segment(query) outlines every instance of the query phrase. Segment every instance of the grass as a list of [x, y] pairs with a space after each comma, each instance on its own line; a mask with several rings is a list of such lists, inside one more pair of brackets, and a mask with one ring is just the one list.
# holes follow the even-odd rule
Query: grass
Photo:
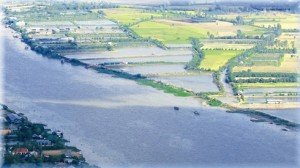
[[145, 79], [141, 79], [137, 81], [140, 84], [150, 86], [159, 90], [163, 90], [166, 93], [170, 93], [176, 96], [182, 97], [186, 97], [194, 95], [193, 94], [188, 92], [185, 90], [181, 88], [176, 87], [164, 84], [163, 83], [150, 80]]
[[296, 87], [299, 85], [296, 83], [241, 83], [240, 84], [236, 84], [240, 89], [244, 89], [261, 88], [285, 88]]
[[292, 57], [291, 54], [285, 54], [282, 62], [281, 62], [280, 66], [273, 66], [269, 65], [265, 66], [260, 65], [254, 66], [237, 66], [233, 68], [233, 71], [236, 72], [251, 70], [253, 72], [286, 72], [293, 73], [297, 72], [298, 65], [299, 61], [297, 56]]
[[[297, 17], [300, 17], [296, 14], [280, 13], [277, 13], [276, 16], [270, 17], [265, 18], [267, 19], [261, 20], [255, 19], [258, 20], [254, 22], [254, 25], [262, 27], [275, 26], [279, 23], [282, 27], [284, 29], [296, 29], [298, 28], [298, 24]], [[268, 14], [267, 16], [269, 16]]]
[[218, 71], [216, 70], [218, 70], [228, 62], [229, 60], [242, 53], [242, 51], [230, 50], [204, 50], [204, 58], [200, 64], [199, 68], [206, 70]]
[[203, 45], [202, 49], [227, 49], [242, 50], [249, 49], [253, 47], [255, 45], [251, 44], [237, 44], [217, 42], [211, 42], [207, 43], [203, 43]]
[[271, 12], [266, 12], [246, 13], [232, 13], [220, 15], [215, 16], [220, 19], [235, 20], [237, 16], [241, 16], [243, 17], [245, 21], [251, 21], [252, 19], [254, 20], [254, 24], [255, 26], [264, 27], [273, 26], [278, 24], [279, 23], [280, 23], [283, 29], [293, 29], [298, 28], [298, 23], [297, 19], [299, 16], [298, 14], [294, 14], [282, 12], [269, 11]]
[[235, 36], [237, 31], [240, 30], [247, 35], [253, 36], [260, 35], [264, 33], [264, 29], [246, 25], [241, 25], [237, 26], [232, 24], [233, 23], [219, 21], [215, 22], [194, 23], [190, 23], [182, 21], [178, 21], [163, 19], [158, 19], [160, 20], [145, 21], [131, 27], [137, 34], [145, 38], [149, 38], [150, 37], [158, 40], [166, 44], [185, 44], [190, 43], [190, 38], [192, 37], [201, 39], [208, 38], [208, 32], [216, 37], [221, 36]]
[[133, 26], [132, 29], [139, 35], [145, 38], [151, 38], [156, 39], [166, 44], [185, 44], [190, 43], [190, 39], [191, 37], [200, 38], [205, 38], [207, 35], [207, 30], [199, 28], [196, 27], [191, 25], [169, 24], [163, 21], [146, 21]]
[[121, 7], [123, 8], [117, 8], [103, 9], [104, 13], [106, 14], [107, 18], [119, 21], [120, 23], [128, 25], [134, 23], [135, 23], [143, 19], [149, 19], [152, 17], [162, 17], [162, 14], [158, 13], [151, 12], [147, 11], [139, 10], [140, 9], [127, 8]]

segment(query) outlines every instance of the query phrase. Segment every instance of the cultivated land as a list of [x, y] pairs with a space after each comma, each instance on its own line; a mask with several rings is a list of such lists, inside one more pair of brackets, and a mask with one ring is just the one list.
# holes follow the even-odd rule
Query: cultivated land
[[123, 24], [129, 25], [132, 24], [145, 20], [153, 18], [162, 17], [162, 14], [160, 13], [155, 13], [150, 11], [137, 9], [130, 8], [126, 8], [122, 7], [124, 8], [120, 8], [104, 9], [103, 11], [105, 14], [107, 18], [115, 20]]
[[227, 36], [235, 36], [238, 29], [242, 31], [247, 35], [252, 36], [259, 36], [264, 33], [264, 29], [251, 26], [244, 25], [240, 26], [236, 26], [229, 22], [218, 21], [214, 22], [195, 23], [191, 23], [182, 21], [169, 20], [163, 19], [165, 20], [158, 20], [142, 22], [132, 27], [133, 31], [134, 31], [139, 35], [145, 38], [153, 38], [163, 42], [167, 44], [182, 44], [189, 43], [191, 37], [203, 39], [208, 38], [208, 33], [218, 37]]
[[[245, 66], [240, 66], [234, 67], [233, 71], [236, 72], [242, 71], [246, 71], [250, 70], [253, 72], [284, 72], [297, 73], [297, 69], [299, 65], [299, 56], [289, 54], [285, 54], [281, 63], [277, 66], [274, 66], [277, 64], [277, 60], [275, 57], [275, 65], [267, 65], [269, 64], [273, 64], [271, 63], [273, 59], [268, 59], [268, 57], [263, 57], [266, 58], [263, 63], [259, 64], [261, 65]], [[272, 55], [277, 55], [275, 54], [274, 54]]]
[[199, 38], [205, 38], [207, 33], [207, 30], [202, 28], [195, 25], [190, 25], [185, 23], [179, 22], [175, 22], [174, 25], [168, 21], [164, 20], [159, 20], [157, 21], [151, 21], [143, 22], [133, 26], [132, 29], [139, 35], [145, 38], [152, 38], [161, 41], [166, 44], [183, 44], [190, 43], [190, 38], [194, 37]]
[[203, 45], [202, 49], [206, 50], [211, 49], [219, 49], [219, 50], [223, 49], [240, 50], [244, 50], [249, 49], [255, 46], [252, 44], [243, 44], [229, 43], [214, 41], [213, 40], [210, 42], [203, 42], [202, 41]]
[[205, 70], [218, 71], [221, 67], [225, 66], [228, 61], [233, 58], [242, 53], [242, 51], [230, 50], [204, 50], [204, 58], [201, 63], [199, 67], [200, 68]]
[[298, 86], [298, 84], [296, 83], [240, 83], [242, 84], [238, 84], [238, 88], [239, 87], [242, 89], [260, 88], [290, 88], [288, 87], [294, 88]]

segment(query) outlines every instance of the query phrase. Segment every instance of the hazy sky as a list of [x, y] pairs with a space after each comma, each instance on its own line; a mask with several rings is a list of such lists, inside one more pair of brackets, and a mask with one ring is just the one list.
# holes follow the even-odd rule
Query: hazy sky
[[[232, 2], [236, 1], [241, 2], [281, 2], [279, 1], [284, 2], [288, 1], [291, 2], [299, 2], [300, 0], [56, 0], [59, 1], [97, 1], [99, 2], [103, 1], [115, 3], [136, 4], [160, 4], [170, 2], [184, 2], [182, 1], [189, 2], [195, 2], [199, 3], [204, 2], [217, 2], [228, 1]], [[20, 1], [24, 2], [29, 1], [35, 1], [33, 0], [0, 0], [0, 2]]]

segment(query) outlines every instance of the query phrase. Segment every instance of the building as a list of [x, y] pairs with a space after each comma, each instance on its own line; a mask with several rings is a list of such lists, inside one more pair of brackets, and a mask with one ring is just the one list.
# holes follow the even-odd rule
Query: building
[[16, 24], [16, 26], [20, 27], [24, 27], [25, 26], [25, 22], [23, 21], [18, 21], [14, 24]]
[[37, 142], [37, 144], [41, 146], [52, 146], [52, 142], [51, 141], [42, 139], [43, 140], [40, 139], [35, 141]]
[[8, 122], [12, 123], [17, 124], [21, 123], [21, 120], [22, 118], [16, 114], [10, 113], [9, 114], [8, 112], [7, 117]]
[[13, 150], [12, 154], [15, 155], [24, 155], [28, 153], [29, 152], [27, 148], [17, 148]]

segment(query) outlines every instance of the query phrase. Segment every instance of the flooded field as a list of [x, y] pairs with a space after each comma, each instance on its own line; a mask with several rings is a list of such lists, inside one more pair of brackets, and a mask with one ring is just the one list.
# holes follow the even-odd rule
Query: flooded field
[[269, 96], [267, 98], [263, 97], [247, 97], [246, 100], [247, 103], [264, 103], [269, 101], [273, 102], [276, 101], [284, 103], [287, 102], [300, 102], [300, 97], [289, 97], [279, 96], [275, 97]]
[[244, 89], [243, 93], [246, 95], [255, 94], [273, 93], [279, 93], [283, 92], [281, 93], [294, 92], [299, 93], [300, 91], [300, 87], [292, 87], [290, 88], [260, 88], [248, 89]]
[[121, 70], [127, 72], [131, 74], [135, 74], [150, 75], [169, 74], [183, 73], [187, 71], [184, 69], [185, 65], [186, 64], [148, 64], [150, 65], [144, 64], [146, 65], [134, 65], [122, 66], [108, 67], [117, 70]]
[[180, 87], [182, 87], [188, 90], [190, 90], [196, 92], [217, 92], [218, 90], [217, 86], [213, 83], [213, 81], [212, 74], [199, 74], [201, 75], [185, 76], [179, 76], [161, 77], [156, 77], [152, 79]]
[[109, 20], [105, 19], [100, 19], [102, 20], [97, 20], [81, 21], [75, 21], [75, 23], [81, 26], [117, 26], [117, 24]]
[[118, 48], [113, 51], [108, 51], [92, 53], [85, 53], [75, 54], [77, 53], [72, 54], [64, 55], [69, 58], [86, 59], [91, 59], [118, 58], [138, 57], [147, 57], [152, 56], [150, 57], [161, 56], [181, 56], [190, 55], [190, 59], [192, 55], [192, 51], [189, 49], [180, 49], [164, 50], [160, 48], [153, 46], [151, 47], [134, 47]]
[[176, 63], [185, 63], [189, 61], [192, 57], [193, 56], [188, 55], [184, 56], [184, 55], [182, 56], [156, 56], [144, 57], [126, 58], [105, 59], [81, 59], [80, 61], [90, 64], [94, 65], [98, 64], [109, 63], [131, 63], [146, 63], [157, 62]]

